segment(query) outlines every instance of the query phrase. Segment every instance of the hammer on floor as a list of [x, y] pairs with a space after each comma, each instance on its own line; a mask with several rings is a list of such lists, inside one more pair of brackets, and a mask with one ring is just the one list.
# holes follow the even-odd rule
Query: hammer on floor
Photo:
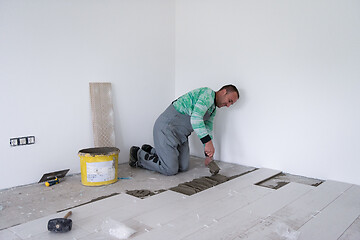
[[72, 220], [67, 218], [73, 213], [70, 211], [63, 217], [65, 218], [58, 218], [52, 219], [48, 221], [48, 230], [54, 232], [67, 232], [71, 230], [72, 226]]

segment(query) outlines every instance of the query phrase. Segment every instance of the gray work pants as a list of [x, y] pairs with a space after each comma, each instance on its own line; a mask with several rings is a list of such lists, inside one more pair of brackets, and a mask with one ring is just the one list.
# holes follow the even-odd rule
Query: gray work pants
[[179, 113], [172, 104], [158, 117], [155, 123], [153, 131], [154, 147], [150, 153], [145, 152], [141, 148], [138, 152], [138, 163], [140, 167], [159, 172], [165, 175], [173, 175], [179, 172], [188, 170], [189, 166], [189, 157], [190, 159], [188, 137], [193, 130], [190, 121], [190, 116], [188, 115]]

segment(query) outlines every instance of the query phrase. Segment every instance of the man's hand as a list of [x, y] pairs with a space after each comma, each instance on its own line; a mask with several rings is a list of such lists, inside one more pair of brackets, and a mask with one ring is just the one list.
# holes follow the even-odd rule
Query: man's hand
[[209, 166], [208, 165], [212, 160], [212, 158], [208, 157], [206, 157], [205, 162], [205, 166]]
[[210, 142], [205, 143], [205, 146], [204, 151], [207, 156], [211, 158], [213, 157], [215, 151], [212, 141], [208, 141]]

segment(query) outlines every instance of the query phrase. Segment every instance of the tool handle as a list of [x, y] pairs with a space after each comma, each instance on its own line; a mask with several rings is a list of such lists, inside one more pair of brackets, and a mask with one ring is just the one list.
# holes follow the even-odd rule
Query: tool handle
[[64, 217], [66, 220], [72, 213], [72, 211], [69, 211]]
[[47, 186], [48, 187], [59, 183], [59, 179], [57, 177], [53, 180], [45, 182], [45, 186]]

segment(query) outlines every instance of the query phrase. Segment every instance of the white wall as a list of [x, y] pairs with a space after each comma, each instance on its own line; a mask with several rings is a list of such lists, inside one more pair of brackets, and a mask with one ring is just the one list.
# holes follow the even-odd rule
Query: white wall
[[[0, 189], [37, 182], [44, 173], [69, 168], [71, 173], [80, 172], [80, 162], [77, 153], [81, 148], [93, 147], [89, 91], [88, 82], [112, 82], [115, 118], [116, 146], [121, 150], [119, 159], [121, 163], [128, 161], [129, 147], [133, 145], [148, 142], [152, 143], [152, 126], [156, 117], [174, 97], [174, 36], [175, 1], [163, 0], [57, 0], [0, 0], [0, 77], [1, 81], [0, 96], [1, 121], [0, 128], [1, 137], [0, 144]], [[34, 145], [9, 147], [9, 138], [34, 135], [37, 141]]]
[[[215, 123], [216, 158], [224, 161], [260, 167], [267, 167], [295, 174], [326, 179], [331, 179], [360, 184], [360, 176], [358, 172], [360, 168], [360, 56], [360, 2], [355, 0], [299, 0], [295, 1], [279, 0], [275, 1], [257, 0], [176, 0], [176, 95], [178, 96], [195, 87], [208, 86], [216, 90], [224, 84], [232, 83], [238, 86], [241, 92], [241, 100], [230, 108], [219, 111]], [[201, 143], [193, 138], [192, 154], [202, 156]]]
[[[0, 189], [35, 182], [46, 172], [70, 168], [72, 173], [80, 172], [78, 149], [93, 147], [88, 83], [101, 81], [112, 82], [115, 117], [116, 144], [120, 149], [120, 162], [128, 161], [128, 147], [146, 142], [152, 143], [152, 127], [155, 120], [172, 99], [196, 87], [209, 86], [216, 90], [224, 84], [233, 83], [241, 90], [241, 100], [229, 109], [220, 109], [215, 122], [216, 158], [224, 161], [260, 167], [268, 167], [306, 176], [338, 180], [360, 184], [359, 168], [360, 112], [359, 104], [360, 76], [360, 48], [356, 45], [360, 39], [360, 1], [340, 0], [253, 1], [249, 0], [182, 0], [178, 1], [160, 0], [31, 0], [0, 0], [0, 105], [2, 112], [0, 128], [0, 164]], [[37, 144], [10, 148], [9, 138], [35, 134]], [[198, 139], [192, 136], [192, 154], [202, 156], [202, 147]]]

